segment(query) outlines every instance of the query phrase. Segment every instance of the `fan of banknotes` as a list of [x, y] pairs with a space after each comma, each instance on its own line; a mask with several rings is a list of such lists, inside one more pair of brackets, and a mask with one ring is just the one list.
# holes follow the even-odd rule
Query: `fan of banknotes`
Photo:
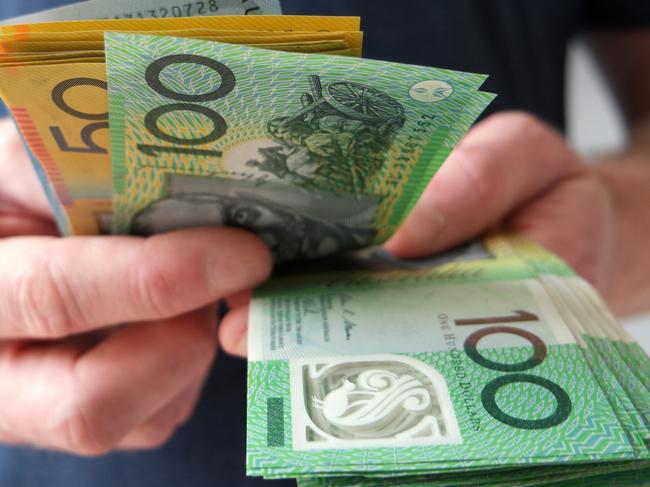
[[12, 20], [0, 27], [0, 93], [16, 121], [64, 236], [112, 233], [147, 235], [193, 226], [232, 225], [257, 233], [270, 247], [277, 263], [298, 262], [255, 292], [250, 315], [247, 473], [275, 479], [293, 477], [302, 485], [482, 485], [638, 485], [650, 477], [650, 359], [618, 324], [596, 292], [555, 256], [515, 236], [495, 236], [423, 262], [401, 262], [374, 249], [395, 232], [445, 158], [495, 95], [479, 91], [486, 75], [363, 59], [360, 18], [282, 16], [278, 1], [93, 0]]

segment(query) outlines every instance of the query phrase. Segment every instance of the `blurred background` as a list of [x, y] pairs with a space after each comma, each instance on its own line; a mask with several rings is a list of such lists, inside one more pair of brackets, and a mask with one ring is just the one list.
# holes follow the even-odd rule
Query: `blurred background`
[[[603, 154], [623, 148], [626, 141], [626, 132], [622, 116], [590, 50], [583, 40], [577, 39], [569, 48], [567, 60], [567, 137], [574, 148], [587, 159], [594, 159]], [[625, 317], [622, 321], [628, 332], [638, 340], [648, 353], [650, 353], [650, 313], [643, 315]]]

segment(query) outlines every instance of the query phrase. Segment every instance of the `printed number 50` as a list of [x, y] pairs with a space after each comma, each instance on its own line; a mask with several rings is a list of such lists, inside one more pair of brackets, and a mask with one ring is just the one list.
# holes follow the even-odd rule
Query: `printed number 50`
[[64, 152], [108, 154], [108, 150], [96, 144], [93, 140], [93, 136], [96, 131], [102, 129], [108, 129], [109, 125], [108, 120], [108, 113], [93, 114], [80, 111], [73, 108], [65, 101], [64, 96], [67, 91], [71, 88], [79, 86], [88, 86], [97, 87], [107, 91], [107, 83], [103, 81], [91, 78], [73, 78], [60, 83], [52, 90], [52, 99], [55, 105], [64, 112], [76, 118], [83, 120], [87, 120], [92, 122], [83, 127], [80, 133], [81, 139], [85, 145], [81, 147], [73, 147], [67, 142], [61, 129], [57, 125], [49, 128], [60, 150]]

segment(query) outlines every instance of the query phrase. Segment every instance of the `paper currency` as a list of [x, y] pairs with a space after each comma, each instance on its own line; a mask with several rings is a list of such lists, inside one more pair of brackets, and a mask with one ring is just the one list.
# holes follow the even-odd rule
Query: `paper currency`
[[[403, 262], [373, 247], [357, 253], [339, 253], [380, 243], [394, 232], [448, 153], [493, 96], [479, 91], [484, 75], [356, 59], [362, 52], [358, 18], [254, 16], [279, 8], [277, 1], [184, 2], [184, 14], [201, 15], [214, 4], [219, 13], [247, 13], [253, 16], [177, 18], [178, 1], [109, 2], [85, 2], [30, 18], [50, 23], [0, 26], [0, 91], [11, 107], [64, 234], [90, 234], [115, 230], [143, 235], [197, 225], [232, 225], [255, 231], [270, 245], [277, 262], [339, 254], [283, 266], [272, 281], [255, 292], [249, 318], [248, 474], [268, 478], [296, 478], [301, 486], [600, 486], [644, 485], [650, 476], [650, 358], [619, 325], [599, 295], [560, 259], [519, 236], [494, 235], [424, 260]], [[71, 16], [108, 19], [59, 22]], [[128, 20], [123, 17], [165, 16], [173, 18]]]
[[233, 31], [244, 30], [313, 32], [318, 31], [358, 31], [360, 27], [360, 19], [356, 17], [296, 16], [226, 16], [217, 16], [182, 18], [85, 20], [72, 22], [63, 21], [57, 22], [0, 26], [0, 36], [5, 40], [13, 40], [28, 41], [43, 34], [50, 34], [56, 37], [61, 34], [70, 34], [81, 31], [88, 31], [100, 36], [106, 31], [133, 32], [145, 32], [162, 33], [161, 31], [209, 29]]
[[106, 39], [114, 188], [114, 229], [120, 233], [149, 234], [197, 225], [235, 225], [257, 232], [269, 244], [278, 262], [315, 257], [383, 242], [395, 231], [441, 163], [493, 96], [477, 91], [486, 76], [438, 69], [350, 58], [285, 53], [189, 39], [108, 33]]
[[76, 20], [110, 18], [157, 18], [207, 16], [220, 15], [249, 15], [270, 14], [277, 15], [282, 13], [279, 0], [214, 0], [192, 1], [166, 0], [91, 0], [75, 3], [61, 7], [5, 20], [1, 23], [8, 25], [37, 23], [70, 20]]
[[[171, 32], [180, 36], [196, 36], [228, 41], [249, 43], [270, 48], [303, 51], [329, 51], [340, 54], [359, 55], [362, 39], [357, 18], [251, 16], [224, 16], [186, 19], [116, 20], [56, 23], [0, 27], [0, 91], [22, 131], [39, 169], [44, 187], [54, 197], [51, 202], [63, 234], [93, 234], [110, 232], [111, 202], [112, 187], [108, 132], [108, 105], [103, 47], [104, 30]], [[44, 43], [49, 50], [42, 53]]]
[[[643, 409], [650, 392], [641, 388], [629, 389], [630, 378], [635, 376], [612, 345], [590, 341], [586, 329], [598, 315], [592, 290], [555, 257], [519, 239], [490, 238], [480, 251], [475, 245], [457, 253], [453, 261], [419, 269], [350, 272], [279, 277], [256, 292], [249, 316], [248, 473], [272, 478], [299, 477], [301, 486], [441, 485], [557, 485], [590, 476], [602, 476], [602, 485], [626, 485], [625, 478], [638, 479], [647, 471], [649, 455]], [[646, 364], [637, 370], [644, 377], [650, 370]], [[365, 268], [376, 258], [361, 257]], [[605, 484], [615, 478], [622, 483]]]

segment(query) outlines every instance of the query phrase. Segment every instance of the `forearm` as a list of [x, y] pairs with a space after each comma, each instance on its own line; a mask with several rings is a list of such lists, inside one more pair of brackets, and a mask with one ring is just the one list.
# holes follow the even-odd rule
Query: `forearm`
[[606, 298], [616, 312], [623, 314], [644, 311], [650, 309], [650, 124], [643, 130], [639, 130], [629, 149], [624, 153], [608, 159], [594, 167], [594, 171], [611, 192], [614, 211], [614, 223], [615, 233], [611, 256], [610, 269], [611, 278], [605, 291]]

